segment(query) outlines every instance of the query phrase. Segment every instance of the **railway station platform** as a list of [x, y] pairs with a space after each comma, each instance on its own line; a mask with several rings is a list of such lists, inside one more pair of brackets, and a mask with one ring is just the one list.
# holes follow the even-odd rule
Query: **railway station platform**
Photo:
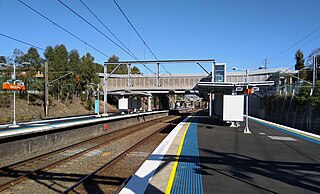
[[188, 117], [182, 122], [178, 124], [128, 181], [120, 193], [244, 193], [320, 193], [320, 136], [257, 119], [251, 117], [249, 125], [252, 134], [243, 134], [244, 122], [237, 128], [232, 128], [220, 124], [214, 119], [207, 116], [208, 112], [202, 111]]

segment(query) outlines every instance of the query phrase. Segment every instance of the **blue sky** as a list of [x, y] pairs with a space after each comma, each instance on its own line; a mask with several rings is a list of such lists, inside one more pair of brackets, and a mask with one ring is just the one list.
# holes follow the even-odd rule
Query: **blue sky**
[[[314, 0], [180, 0], [160, 0], [156, 1], [144, 0], [116, 0], [148, 45], [159, 59], [203, 59], [214, 58], [218, 62], [226, 62], [229, 68], [233, 66], [252, 69], [262, 65], [265, 58], [269, 61], [268, 68], [291, 67], [295, 64], [294, 57], [296, 50], [301, 49], [307, 57], [313, 50], [320, 47], [320, 0]], [[59, 44], [64, 44], [68, 50], [77, 49], [81, 55], [88, 51], [95, 57], [95, 61], [102, 64], [107, 58], [71, 36], [38, 15], [16, 0], [0, 0], [0, 18], [1, 24], [0, 33], [14, 37], [42, 48]], [[114, 54], [120, 57], [120, 60], [135, 60], [117, 47], [62, 5], [56, 0], [22, 0], [27, 4], [87, 42], [110, 56]], [[147, 49], [123, 17], [112, 0], [83, 0], [87, 5], [140, 60], [154, 60], [153, 56]], [[79, 0], [62, 0], [108, 36], [114, 39], [92, 15], [84, 7]], [[14, 48], [18, 48], [26, 52], [29, 47], [25, 45], [0, 36], [0, 55], [11, 56]], [[201, 69], [194, 64], [167, 64], [166, 69], [172, 73], [204, 73]], [[203, 64], [207, 70], [211, 69], [211, 64]], [[143, 73], [148, 73], [144, 67], [139, 67]], [[155, 66], [151, 64], [150, 68], [156, 70]], [[162, 73], [166, 72], [162, 69]]]

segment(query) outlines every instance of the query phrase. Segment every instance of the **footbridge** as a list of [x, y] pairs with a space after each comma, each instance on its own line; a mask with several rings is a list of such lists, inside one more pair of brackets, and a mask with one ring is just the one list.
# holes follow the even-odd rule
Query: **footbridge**
[[[152, 74], [147, 75], [139, 74], [114, 74], [110, 76], [107, 74], [109, 77], [107, 81], [107, 89], [108, 93], [113, 93], [130, 92], [146, 92], [151, 94], [168, 93], [184, 94], [185, 93], [197, 93], [198, 91], [197, 84], [200, 82], [206, 82], [211, 81], [212, 78], [211, 73], [196, 73], [192, 74], [164, 74], [159, 76]], [[286, 71], [282, 68], [276, 68], [274, 69], [258, 70], [254, 71], [250, 71], [248, 75], [250, 80], [253, 82], [268, 81], [276, 72]], [[226, 72], [226, 82], [245, 82], [246, 76], [245, 72]], [[104, 74], [100, 72], [99, 76], [101, 81], [101, 85], [103, 85]]]

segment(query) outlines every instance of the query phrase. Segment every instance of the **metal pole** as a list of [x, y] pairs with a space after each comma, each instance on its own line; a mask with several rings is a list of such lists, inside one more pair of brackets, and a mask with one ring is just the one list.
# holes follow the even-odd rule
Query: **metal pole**
[[128, 87], [131, 87], [131, 64], [128, 64]]
[[160, 87], [160, 63], [157, 62], [157, 86]]
[[[16, 121], [16, 90], [14, 90], [13, 99], [14, 97], [13, 101], [14, 99], [13, 106], [14, 112], [13, 119], [13, 123], [12, 127], [19, 127], [19, 126]], [[13, 80], [13, 84], [16, 85], [16, 67], [15, 62], [13, 68], [14, 70], [12, 80]]]
[[244, 133], [251, 133], [249, 129], [249, 123], [248, 116], [249, 102], [249, 98], [248, 100], [249, 96], [248, 91], [249, 88], [248, 83], [249, 85], [248, 76], [248, 71], [250, 70], [246, 69], [246, 87], [247, 91], [246, 100], [246, 125], [244, 131]]
[[212, 108], [212, 102], [213, 104], [212, 100], [213, 102], [212, 96], [212, 92], [210, 92], [209, 95], [210, 95], [209, 98], [210, 99], [209, 106], [209, 115], [211, 118], [212, 115], [212, 111], [213, 113]]
[[100, 102], [99, 97], [99, 91], [100, 85], [98, 82], [97, 87], [97, 91], [98, 105], [98, 111], [97, 115], [99, 118], [100, 114], [99, 111], [100, 113], [99, 108], [99, 100]]
[[45, 62], [45, 118], [49, 117], [48, 116], [48, 108], [49, 104], [48, 99], [48, 62]]
[[312, 86], [310, 94], [311, 97], [313, 95], [314, 89], [316, 85], [316, 58], [314, 55], [313, 60], [313, 75]]
[[104, 106], [103, 116], [107, 116], [108, 115], [107, 112], [107, 64], [104, 64], [104, 104], [103, 108]]

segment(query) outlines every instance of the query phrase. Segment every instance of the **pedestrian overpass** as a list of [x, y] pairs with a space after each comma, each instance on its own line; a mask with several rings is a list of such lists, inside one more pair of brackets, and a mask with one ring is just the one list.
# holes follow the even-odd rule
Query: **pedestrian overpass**
[[[203, 73], [195, 73], [193, 74], [167, 74], [159, 76], [159, 78], [153, 74], [146, 75], [140, 74], [131, 74], [130, 76], [127, 74], [114, 74], [109, 77], [107, 81], [107, 91], [111, 94], [116, 93], [120, 94], [124, 92], [143, 92], [152, 94], [171, 93], [177, 94], [194, 93], [198, 93], [198, 89], [197, 84], [200, 82], [210, 82], [212, 78], [211, 74]], [[255, 82], [268, 81], [276, 72], [283, 72], [287, 70], [283, 68], [276, 68], [272, 69], [249, 71], [248, 76], [250, 81]], [[245, 72], [226, 72], [226, 82], [245, 82], [246, 76]], [[104, 73], [99, 73], [100, 81], [103, 86]]]

